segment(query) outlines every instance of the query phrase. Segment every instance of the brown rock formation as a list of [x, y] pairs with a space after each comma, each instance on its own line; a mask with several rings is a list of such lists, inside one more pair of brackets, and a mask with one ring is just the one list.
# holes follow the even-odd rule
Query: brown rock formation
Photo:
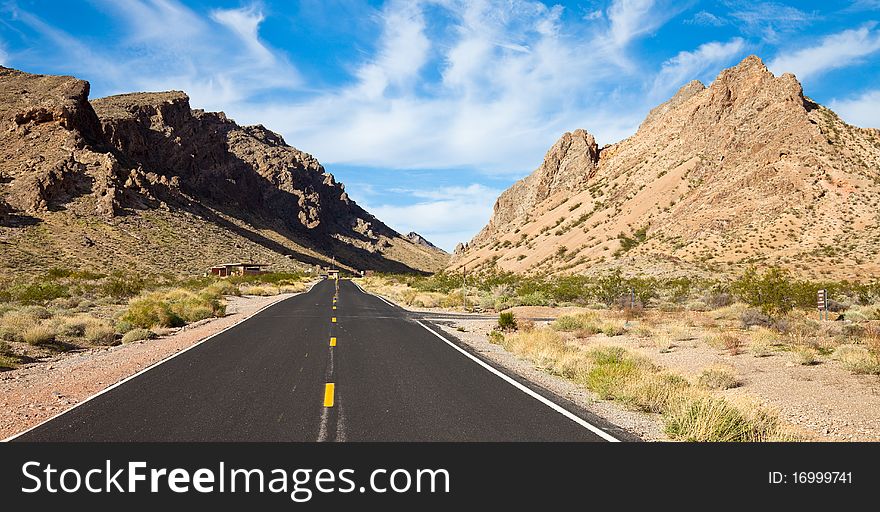
[[452, 269], [461, 265], [491, 267], [522, 272], [593, 272], [621, 266], [625, 271], [663, 274], [736, 272], [750, 264], [781, 265], [801, 273], [853, 278], [880, 275], [880, 218], [876, 214], [880, 196], [880, 144], [876, 130], [853, 127], [804, 96], [801, 85], [791, 73], [776, 78], [756, 56], [722, 72], [708, 88], [697, 82], [688, 83], [670, 100], [651, 111], [634, 136], [597, 152], [576, 151], [564, 173], [555, 172], [560, 148], [571, 147], [568, 133], [556, 144], [541, 167], [501, 195], [489, 225], [455, 258]]
[[[108, 267], [124, 266], [123, 261], [134, 261], [138, 267], [193, 271], [222, 259], [260, 259], [286, 267], [336, 261], [347, 267], [403, 271], [436, 269], [447, 261], [444, 253], [406, 239], [351, 201], [345, 191], [314, 157], [287, 145], [281, 136], [261, 126], [240, 126], [222, 114], [190, 109], [188, 96], [181, 92], [125, 94], [88, 102], [89, 83], [71, 77], [39, 76], [0, 67], [0, 153], [0, 237], [17, 242], [15, 251], [8, 251], [0, 263], [11, 267], [79, 264], [91, 258]], [[32, 245], [36, 226], [42, 225], [56, 236]], [[103, 237], [114, 246], [110, 255], [97, 241]], [[97, 242], [86, 250], [78, 242], [84, 237]], [[110, 226], [101, 233], [92, 232], [96, 224]], [[122, 241], [131, 237], [137, 250]]]

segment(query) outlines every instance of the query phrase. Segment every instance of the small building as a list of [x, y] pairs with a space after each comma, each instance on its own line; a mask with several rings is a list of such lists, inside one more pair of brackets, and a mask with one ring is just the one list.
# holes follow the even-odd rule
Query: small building
[[260, 274], [265, 272], [264, 268], [269, 265], [263, 264], [238, 262], [236, 263], [226, 263], [210, 267], [210, 274], [221, 277], [225, 277], [235, 275], [256, 274]]

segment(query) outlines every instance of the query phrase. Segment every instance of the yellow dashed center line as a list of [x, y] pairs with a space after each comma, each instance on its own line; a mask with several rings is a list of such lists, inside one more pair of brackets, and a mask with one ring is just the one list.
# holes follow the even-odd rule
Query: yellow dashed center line
[[325, 387], [324, 402], [324, 407], [333, 407], [334, 403], [334, 399], [335, 387], [334, 383], [326, 383]]
[[335, 347], [337, 343], [337, 338], [335, 337], [331, 337], [329, 342], [329, 346], [331, 347]]
[[332, 317], [331, 321], [332, 323], [336, 323], [337, 322], [337, 318], [336, 317]]
[[334, 304], [332, 307], [333, 310], [336, 310], [337, 308], [336, 304], [335, 306]]

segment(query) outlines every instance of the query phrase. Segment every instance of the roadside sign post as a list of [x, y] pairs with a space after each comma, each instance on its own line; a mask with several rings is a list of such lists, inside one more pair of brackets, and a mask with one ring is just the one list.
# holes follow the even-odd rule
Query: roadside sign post
[[462, 265], [462, 290], [463, 302], [464, 310], [467, 311], [468, 307], [467, 301], [466, 278], [466, 266]]
[[820, 320], [828, 320], [828, 295], [826, 289], [820, 289], [817, 293], [817, 305], [819, 313]]

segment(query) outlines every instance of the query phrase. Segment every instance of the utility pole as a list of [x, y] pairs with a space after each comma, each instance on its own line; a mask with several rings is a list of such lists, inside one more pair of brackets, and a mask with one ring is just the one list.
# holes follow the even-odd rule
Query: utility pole
[[466, 267], [464, 264], [462, 267], [462, 286], [463, 304], [466, 312], [468, 308], [467, 302], [466, 281]]

